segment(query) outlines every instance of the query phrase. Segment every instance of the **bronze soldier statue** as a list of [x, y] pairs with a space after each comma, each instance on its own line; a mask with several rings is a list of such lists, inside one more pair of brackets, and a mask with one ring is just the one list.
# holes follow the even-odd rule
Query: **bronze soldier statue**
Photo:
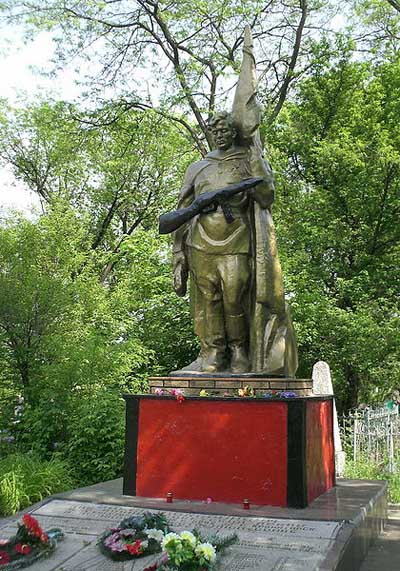
[[187, 278], [190, 274], [190, 295], [195, 329], [201, 348], [197, 359], [180, 371], [190, 373], [215, 373], [224, 372], [236, 374], [254, 373], [294, 376], [297, 366], [297, 349], [289, 311], [285, 303], [281, 270], [276, 245], [276, 237], [271, 215], [271, 207], [274, 200], [274, 180], [270, 166], [263, 156], [258, 131], [261, 114], [256, 98], [256, 76], [250, 29], [246, 28], [243, 62], [232, 113], [218, 113], [210, 119], [208, 124], [215, 147], [205, 158], [189, 166], [179, 198], [178, 209], [187, 208], [201, 195], [253, 178], [258, 180], [257, 185], [231, 196], [224, 204], [217, 203], [207, 207], [174, 232], [174, 285], [178, 295], [185, 295]]

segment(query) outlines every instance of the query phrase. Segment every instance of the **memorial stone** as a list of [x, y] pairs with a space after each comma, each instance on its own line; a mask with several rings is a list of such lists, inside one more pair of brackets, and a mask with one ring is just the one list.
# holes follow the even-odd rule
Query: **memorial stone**
[[[313, 365], [312, 377], [313, 383], [313, 393], [316, 395], [332, 395], [334, 394], [330, 368], [327, 362], [319, 361]], [[345, 453], [342, 447], [338, 419], [337, 412], [335, 403], [334, 401], [333, 410], [333, 424], [335, 455], [335, 462], [336, 474], [340, 477], [344, 476], [345, 462]]]
[[[168, 520], [171, 527], [175, 532], [197, 529], [208, 537], [216, 533], [221, 536], [237, 533], [239, 538], [238, 543], [230, 547], [222, 560], [221, 571], [283, 570], [316, 571], [334, 542], [343, 524], [338, 522], [303, 520], [282, 520], [270, 518], [210, 515], [179, 512], [168, 512]], [[33, 511], [33, 515], [45, 528], [60, 527], [65, 531], [66, 538], [52, 558], [29, 567], [34, 571], [141, 571], [157, 559], [157, 555], [126, 562], [114, 562], [104, 557], [96, 544], [97, 538], [105, 529], [115, 526], [125, 517], [142, 514], [145, 510], [137, 508], [55, 499]], [[0, 530], [1, 537], [16, 530], [16, 519], [15, 522]]]

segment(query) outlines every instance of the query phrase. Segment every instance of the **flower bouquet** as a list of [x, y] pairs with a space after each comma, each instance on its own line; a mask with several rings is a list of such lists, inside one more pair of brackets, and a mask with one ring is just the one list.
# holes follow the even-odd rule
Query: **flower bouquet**
[[18, 530], [16, 535], [7, 540], [0, 540], [0, 567], [1, 571], [12, 571], [27, 567], [53, 552], [57, 545], [57, 542], [65, 536], [60, 529], [54, 529], [44, 532], [36, 519], [27, 513], [22, 519], [22, 523], [18, 525]]
[[159, 561], [146, 568], [144, 571], [208, 571], [216, 568], [219, 558], [222, 554], [223, 550], [237, 541], [237, 536], [233, 535], [223, 538], [219, 538], [215, 536], [206, 540], [195, 530], [192, 532], [188, 531], [184, 531], [179, 534], [170, 532], [166, 534], [162, 542], [163, 554]]
[[103, 554], [115, 561], [123, 561], [160, 552], [162, 548], [161, 546], [164, 535], [170, 531], [164, 514], [151, 514], [147, 512], [140, 516], [136, 516], [123, 520], [117, 528], [113, 528], [108, 530], [99, 537], [98, 544]]

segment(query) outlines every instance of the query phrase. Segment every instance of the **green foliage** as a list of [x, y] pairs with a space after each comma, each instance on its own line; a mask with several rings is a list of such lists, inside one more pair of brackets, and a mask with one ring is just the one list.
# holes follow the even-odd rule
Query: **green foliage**
[[[269, 62], [260, 85], [260, 95], [268, 107], [262, 131], [276, 175], [277, 198], [273, 214], [277, 227], [286, 285], [299, 342], [300, 376], [308, 377], [314, 362], [324, 358], [331, 366], [340, 410], [381, 399], [400, 384], [399, 272], [400, 103], [400, 57], [392, 42], [398, 35], [399, 16], [387, 0], [357, 0], [358, 14], [373, 32], [362, 44], [352, 36], [316, 37], [315, 28], [304, 32], [294, 71], [288, 68], [301, 15], [299, 3], [263, 2], [256, 0], [217, 2], [159, 2], [155, 11], [133, 4], [118, 14], [118, 2], [82, 2], [76, 16], [57, 0], [45, 0], [27, 18], [30, 26], [51, 29], [61, 24], [60, 52], [66, 56], [65, 44], [79, 49], [105, 35], [113, 40], [100, 48], [107, 73], [101, 80], [119, 90], [120, 100], [100, 105], [89, 112], [63, 102], [45, 101], [17, 111], [1, 105], [0, 156], [20, 181], [41, 197], [44, 212], [31, 221], [15, 214], [0, 219], [0, 430], [16, 439], [13, 446], [0, 442], [1, 450], [33, 451], [47, 460], [56, 450], [73, 463], [74, 476], [83, 484], [117, 476], [121, 472], [123, 407], [121, 392], [145, 390], [148, 374], [169, 372], [189, 362], [196, 353], [188, 300], [176, 297], [170, 283], [170, 240], [156, 235], [157, 216], [174, 205], [185, 167], [198, 157], [193, 148], [206, 152], [204, 120], [238, 67], [243, 22], [253, 18], [257, 59]], [[154, 59], [164, 83], [156, 110], [140, 84], [132, 96], [131, 71]], [[317, 23], [330, 7], [317, 0], [309, 3], [308, 23]], [[13, 410], [23, 398], [23, 408], [17, 419]], [[286, 98], [285, 79], [293, 94], [291, 99]]]
[[[160, 0], [156, 4], [121, 0], [110, 2], [86, 2], [67, 7], [62, 0], [36, 0], [23, 9], [18, 0], [6, 0], [3, 5], [6, 16], [22, 21], [29, 30], [61, 29], [62, 33], [57, 35], [57, 61], [61, 66], [79, 53], [85, 58], [97, 59], [99, 66], [85, 66], [88, 88], [93, 99], [99, 98], [105, 85], [129, 107], [146, 108], [154, 106], [160, 114], [186, 130], [200, 151], [204, 153], [210, 140], [204, 117], [226, 103], [228, 87], [233, 85], [241, 56], [242, 36], [245, 24], [252, 23], [257, 55], [263, 66], [260, 92], [265, 92], [279, 108], [277, 114], [286, 95], [313, 60], [313, 39], [319, 35], [319, 28], [325, 29], [330, 16], [338, 10], [334, 1], [309, 0], [305, 2], [272, 0], [267, 4], [262, 0], [207, 0]], [[150, 93], [154, 85], [157, 96]], [[104, 42], [104, 36], [111, 41]]]
[[374, 399], [380, 400], [399, 383], [399, 312], [400, 286], [398, 270], [399, 261], [398, 190], [400, 182], [400, 132], [396, 116], [400, 113], [399, 80], [400, 61], [398, 57], [387, 63], [375, 66], [351, 61], [352, 52], [346, 47], [339, 47], [337, 60], [315, 69], [309, 78], [302, 83], [297, 101], [287, 105], [279, 124], [269, 134], [271, 143], [275, 145], [276, 165], [280, 171], [277, 186], [281, 191], [275, 212], [289, 294], [300, 345], [301, 367], [300, 374], [308, 374], [313, 362], [322, 358], [332, 365], [341, 409], [356, 406], [358, 401], [370, 402]]
[[34, 455], [24, 454], [13, 454], [0, 461], [0, 516], [10, 515], [52, 494], [69, 489], [74, 486], [74, 481], [70, 475], [68, 465], [58, 457], [54, 457], [49, 461], [45, 461]]
[[[128, 235], [140, 224], [147, 226], [153, 225], [159, 211], [171, 205], [185, 166], [191, 155], [191, 144], [180, 132], [154, 112], [135, 111], [117, 104], [106, 104], [90, 114], [64, 102], [43, 101], [24, 109], [5, 109], [5, 116], [0, 122], [2, 128], [0, 134], [0, 157], [11, 166], [17, 178], [22, 181], [41, 198], [45, 207], [61, 199], [86, 216], [86, 234], [87, 246], [104, 252], [106, 264], [111, 254], [118, 254], [117, 246], [123, 235]], [[176, 161], [176, 156], [182, 156], [188, 154], [186, 161]]]
[[63, 202], [36, 222], [17, 219], [0, 228], [0, 260], [3, 271], [0, 276], [0, 345], [4, 359], [14, 379], [15, 388], [25, 399], [26, 404], [36, 405], [57, 400], [67, 403], [73, 390], [97, 384], [122, 384], [129, 373], [136, 368], [140, 368], [147, 358], [147, 352], [135, 331], [136, 318], [130, 311], [128, 292], [123, 298], [119, 289], [108, 290], [99, 282], [95, 260], [89, 260], [85, 245], [85, 220], [80, 218]]
[[124, 402], [121, 398], [109, 391], [96, 391], [77, 400], [68, 424], [68, 441], [62, 454], [67, 458], [74, 476], [81, 485], [87, 485], [122, 476], [125, 423]]
[[368, 458], [362, 458], [356, 461], [348, 460], [346, 461], [345, 478], [356, 479], [383, 480], [388, 481], [389, 489], [389, 501], [393, 503], [400, 503], [400, 471], [389, 472], [386, 467], [375, 464]]
[[155, 237], [151, 232], [139, 231], [126, 242], [124, 247], [127, 252], [130, 266], [124, 269], [120, 267], [119, 280], [119, 288], [128, 292], [135, 292], [131, 295], [132, 311], [138, 316], [140, 337], [145, 347], [151, 347], [152, 353], [147, 370], [154, 374], [166, 374], [183, 366], [195, 358], [198, 348], [194, 336], [188, 300], [180, 298], [173, 292], [171, 273], [171, 248], [169, 240], [159, 236]]

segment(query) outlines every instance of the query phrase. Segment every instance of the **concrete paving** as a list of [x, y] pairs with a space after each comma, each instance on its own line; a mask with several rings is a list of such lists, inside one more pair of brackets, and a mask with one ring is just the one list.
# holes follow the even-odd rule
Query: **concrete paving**
[[[117, 571], [140, 571], [145, 561], [124, 564], [114, 564], [102, 556], [96, 546], [96, 538], [106, 527], [113, 527], [129, 513], [140, 513], [145, 509], [167, 511], [173, 528], [178, 530], [186, 528], [204, 528], [205, 532], [215, 531], [222, 534], [238, 532], [239, 543], [229, 549], [223, 563], [223, 569], [231, 571], [337, 571], [358, 571], [372, 540], [381, 532], [386, 515], [386, 482], [339, 480], [337, 486], [324, 494], [303, 510], [252, 505], [247, 511], [240, 505], [175, 500], [167, 505], [165, 499], [132, 497], [122, 495], [122, 480], [115, 480], [57, 495], [29, 508], [44, 528], [61, 527], [67, 536], [54, 556], [31, 567], [32, 571]], [[373, 547], [360, 571], [399, 571], [400, 506], [390, 510], [391, 519], [383, 536]], [[8, 537], [14, 533], [21, 513], [9, 518], [0, 519], [0, 537]]]
[[360, 571], [399, 571], [400, 567], [400, 505], [395, 506], [390, 506], [388, 510], [388, 521], [384, 531], [371, 547], [366, 558], [361, 566]]
[[[209, 515], [174, 511], [167, 514], [169, 524], [175, 532], [197, 529], [206, 539], [216, 533], [223, 538], [236, 532], [239, 541], [228, 549], [221, 563], [221, 571], [252, 571], [256, 569], [267, 571], [319, 571], [327, 553], [334, 548], [343, 526], [342, 522], [320, 521], [255, 517]], [[64, 532], [65, 538], [56, 551], [48, 560], [39, 562], [31, 566], [31, 571], [132, 571], [142, 571], [158, 559], [160, 555], [152, 556], [126, 563], [108, 561], [102, 554], [96, 544], [98, 536], [106, 529], [115, 528], [124, 518], [143, 513], [143, 509], [130, 507], [59, 499], [52, 499], [32, 512], [44, 529], [61, 528]], [[15, 521], [0, 531], [5, 536], [10, 536], [15, 530]]]

